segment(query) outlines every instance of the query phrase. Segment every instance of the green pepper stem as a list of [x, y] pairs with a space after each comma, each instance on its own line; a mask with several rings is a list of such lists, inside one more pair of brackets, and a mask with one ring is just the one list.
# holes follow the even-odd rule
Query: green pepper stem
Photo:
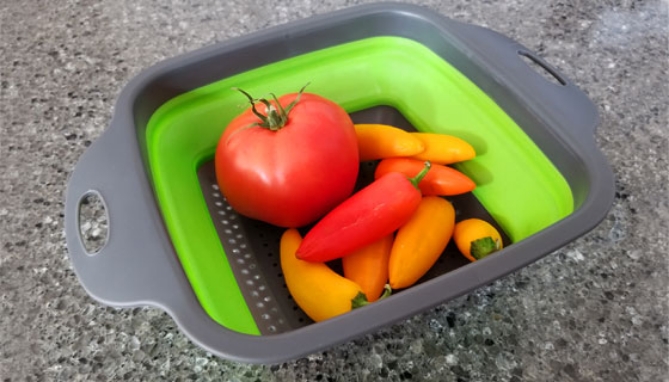
[[392, 294], [392, 289], [390, 285], [389, 284], [385, 284], [383, 293], [379, 298], [378, 300], [380, 300], [384, 299], [388, 297]]
[[426, 176], [431, 167], [431, 162], [426, 160], [424, 168], [415, 176], [407, 179], [412, 183], [412, 185], [418, 189], [418, 185], [422, 179]]
[[[363, 292], [359, 292], [351, 301], [352, 310], [354, 309], [369, 305], [372, 303], [368, 301], [366, 296]], [[392, 294], [392, 290], [389, 284], [385, 284], [383, 294], [379, 297], [377, 301], [384, 299], [388, 297]]]
[[352, 309], [354, 309], [362, 307], [367, 305], [371, 303], [367, 300], [367, 299], [366, 295], [362, 292], [358, 292], [358, 293], [351, 301], [351, 305]]
[[471, 244], [470, 251], [472, 256], [476, 259], [479, 260], [501, 249], [501, 244], [499, 240], [493, 240], [493, 238], [489, 236], [472, 241]]

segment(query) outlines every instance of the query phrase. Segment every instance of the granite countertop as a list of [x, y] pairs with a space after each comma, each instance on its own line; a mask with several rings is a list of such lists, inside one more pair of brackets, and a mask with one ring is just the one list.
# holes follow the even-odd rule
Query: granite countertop
[[91, 300], [79, 283], [68, 260], [63, 231], [64, 192], [68, 176], [79, 157], [108, 125], [116, 97], [127, 82], [145, 68], [169, 57], [274, 25], [367, 1], [331, 0], [321, 3], [303, 0], [281, 2], [192, 0], [187, 2], [148, 0], [93, 1], [26, 0], [0, 2], [0, 381], [209, 380], [250, 381], [409, 381], [669, 381], [669, 296], [668, 111], [668, 1], [662, 0], [529, 1], [414, 1], [455, 19], [489, 27], [524, 44], [561, 70], [590, 96], [602, 115], [596, 139], [616, 174], [616, 199], [609, 214], [596, 229], [541, 260], [476, 291], [367, 336], [290, 363], [267, 366], [241, 364], [214, 357], [187, 340], [167, 314], [153, 308], [114, 309]]

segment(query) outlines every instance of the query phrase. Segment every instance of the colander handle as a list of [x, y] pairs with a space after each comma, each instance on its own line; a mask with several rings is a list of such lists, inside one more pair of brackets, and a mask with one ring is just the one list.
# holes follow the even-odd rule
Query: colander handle
[[[463, 49], [475, 52], [474, 56], [486, 69], [488, 79], [493, 72], [493, 79], [504, 86], [491, 85], [479, 84], [487, 94], [491, 95], [497, 102], [503, 103], [510, 96], [499, 89], [512, 89], [514, 94], [526, 102], [536, 115], [549, 121], [578, 142], [583, 140], [590, 142], [593, 138], [594, 132], [599, 122], [598, 110], [584, 92], [558, 70], [537, 54], [514, 40], [484, 27], [450, 21], [454, 28], [449, 29], [449, 34], [455, 34], [464, 44]], [[479, 76], [475, 71], [468, 74], [475, 82]], [[464, 72], [468, 67], [463, 67]]]
[[[178, 286], [187, 281], [162, 222], [136, 142], [136, 138], [131, 129], [120, 126], [117, 120], [112, 120], [111, 126], [102, 135], [81, 157], [70, 176], [66, 192], [65, 213], [65, 229], [68, 251], [74, 270], [82, 285], [93, 298], [105, 304], [118, 307], [152, 305], [167, 309], [171, 301], [189, 299], [195, 296], [183, 296], [189, 290]], [[85, 249], [80, 231], [80, 208], [83, 198], [93, 192], [101, 198], [106, 211], [109, 229], [106, 241], [101, 249], [95, 254], [89, 254]]]

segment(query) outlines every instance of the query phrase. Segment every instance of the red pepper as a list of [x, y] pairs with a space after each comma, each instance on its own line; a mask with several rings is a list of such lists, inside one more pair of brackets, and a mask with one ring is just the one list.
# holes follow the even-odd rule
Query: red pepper
[[426, 162], [424, 167], [415, 177], [410, 178], [398, 172], [387, 173], [356, 193], [325, 215], [306, 235], [296, 252], [296, 256], [300, 259], [313, 262], [324, 262], [343, 257], [392, 233], [408, 221], [419, 206], [422, 196], [417, 184], [427, 173], [430, 168], [430, 163]]

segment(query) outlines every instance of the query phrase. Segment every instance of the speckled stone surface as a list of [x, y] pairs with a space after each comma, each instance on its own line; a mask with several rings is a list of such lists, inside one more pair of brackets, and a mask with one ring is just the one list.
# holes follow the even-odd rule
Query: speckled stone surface
[[148, 308], [118, 310], [100, 305], [87, 296], [72, 272], [64, 244], [63, 223], [64, 190], [69, 172], [85, 149], [107, 127], [117, 95], [126, 83], [141, 70], [165, 58], [277, 24], [349, 6], [365, 1], [215, 1], [211, 0], [167, 1], [26, 0], [0, 2], [0, 381], [201, 381], [511, 381], [669, 381], [669, 366], [669, 206], [668, 202], [669, 76], [668, 4], [666, 0], [525, 1], [415, 1], [453, 18], [492, 28], [513, 38], [539, 53], [581, 87], [599, 107], [602, 122], [595, 136], [617, 175], [615, 203], [604, 222], [590, 233], [532, 265], [479, 290], [370, 335], [296, 361], [274, 366], [245, 365], [216, 358], [189, 342], [166, 313]]

